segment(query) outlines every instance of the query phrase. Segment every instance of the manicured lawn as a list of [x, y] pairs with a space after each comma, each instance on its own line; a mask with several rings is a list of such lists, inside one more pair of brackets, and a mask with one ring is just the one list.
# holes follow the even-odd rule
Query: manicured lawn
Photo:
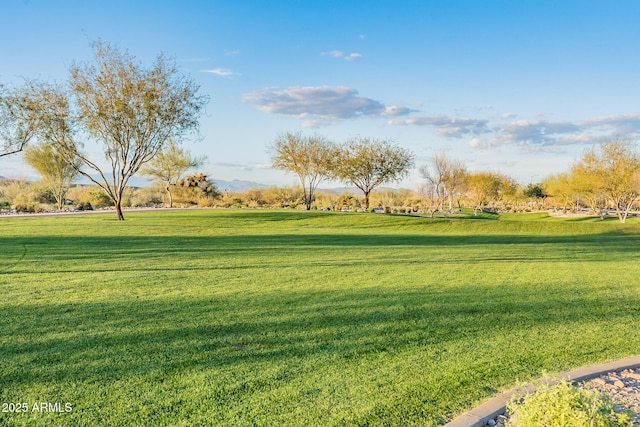
[[[535, 216], [431, 219], [420, 217], [289, 211], [177, 211], [128, 214], [125, 223], [116, 222], [113, 215], [46, 218], [0, 218], [0, 403], [28, 403], [28, 413], [0, 413], [0, 425], [174, 426], [325, 425], [438, 425], [498, 392], [543, 374], [640, 354], [640, 225], [636, 222], [560, 220]], [[34, 402], [72, 403], [71, 413], [32, 412]]]

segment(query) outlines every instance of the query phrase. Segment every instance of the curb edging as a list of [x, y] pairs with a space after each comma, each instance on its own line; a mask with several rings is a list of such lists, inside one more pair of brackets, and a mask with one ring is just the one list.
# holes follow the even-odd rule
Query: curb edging
[[[443, 427], [484, 427], [488, 421], [505, 412], [506, 408], [506, 404], [514, 395], [534, 392], [537, 389], [530, 384], [502, 393], [479, 406], [457, 417]], [[569, 380], [573, 382], [577, 382], [584, 381], [595, 378], [605, 373], [627, 369], [633, 369], [640, 368], [640, 356], [630, 358], [581, 368], [563, 373], [557, 374], [542, 381], [550, 386], [562, 380]]]

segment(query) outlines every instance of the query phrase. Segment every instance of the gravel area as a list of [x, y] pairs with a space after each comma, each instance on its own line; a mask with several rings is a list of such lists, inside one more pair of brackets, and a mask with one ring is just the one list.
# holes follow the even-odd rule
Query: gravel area
[[[596, 389], [610, 397], [619, 409], [632, 411], [634, 413], [633, 424], [634, 427], [640, 427], [640, 368], [636, 369], [629, 369], [607, 373], [583, 383], [578, 383], [577, 386], [592, 389]], [[500, 415], [495, 419], [491, 420], [485, 424], [489, 426], [504, 427], [508, 415]]]

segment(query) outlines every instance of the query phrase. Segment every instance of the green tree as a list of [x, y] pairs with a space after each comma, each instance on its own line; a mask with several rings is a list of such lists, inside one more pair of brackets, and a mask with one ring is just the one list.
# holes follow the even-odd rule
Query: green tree
[[591, 169], [584, 164], [580, 163], [576, 163], [571, 168], [570, 172], [567, 173], [570, 189], [577, 204], [577, 200], [582, 200], [595, 212], [603, 219], [606, 215], [605, 210], [607, 199], [602, 189], [602, 176], [595, 176], [591, 174]]
[[483, 172], [469, 173], [467, 179], [467, 186], [466, 195], [473, 208], [474, 216], [477, 216], [478, 211], [492, 199], [496, 199], [499, 195], [501, 186], [504, 179], [501, 175], [493, 172]]
[[615, 207], [617, 216], [620, 222], [624, 223], [631, 209], [640, 196], [640, 156], [637, 151], [635, 144], [627, 140], [617, 139], [603, 143], [598, 147], [587, 151], [583, 157], [573, 168], [590, 177], [590, 182], [594, 191], [601, 193], [606, 199], [611, 201]]
[[548, 194], [562, 204], [563, 208], [563, 211], [566, 211], [568, 205], [571, 205], [577, 196], [575, 177], [572, 173], [565, 172], [549, 176], [543, 182]]
[[407, 176], [409, 169], [414, 165], [414, 156], [406, 149], [393, 145], [391, 141], [380, 139], [359, 137], [350, 140], [341, 146], [337, 152], [336, 160], [333, 172], [335, 177], [355, 186], [364, 193], [365, 201], [365, 208], [369, 209], [370, 195], [372, 190], [382, 184], [401, 180]]
[[23, 150], [29, 141], [35, 137], [37, 129], [39, 105], [36, 97], [32, 96], [34, 89], [33, 85], [27, 84], [22, 88], [15, 88], [10, 90], [0, 86], [0, 157], [17, 153]]
[[[68, 90], [60, 86], [41, 84], [30, 84], [32, 99], [39, 106], [37, 117], [29, 121], [37, 130], [38, 138], [45, 142], [55, 144], [57, 151], [71, 163], [77, 158], [82, 162], [78, 172], [99, 186], [114, 203], [119, 221], [124, 219], [121, 206], [128, 182], [144, 165], [155, 157], [169, 139], [180, 141], [187, 133], [197, 130], [199, 117], [208, 99], [197, 95], [198, 87], [193, 81], [179, 74], [177, 68], [163, 55], [159, 55], [151, 68], [144, 68], [127, 52], [103, 43], [95, 43], [95, 62], [76, 64], [71, 66]], [[85, 152], [84, 145], [80, 140], [98, 143], [103, 147], [104, 158], [98, 162]], [[106, 161], [107, 167], [101, 166]]]
[[547, 195], [544, 188], [541, 184], [529, 184], [523, 189], [523, 193], [525, 197], [540, 199], [547, 197]]
[[41, 145], [30, 146], [26, 149], [24, 155], [25, 161], [39, 173], [47, 190], [51, 193], [56, 203], [56, 207], [59, 211], [63, 208], [66, 200], [66, 195], [71, 184], [77, 175], [80, 167], [80, 162], [76, 158], [75, 163], [70, 164], [56, 149], [54, 145], [50, 144], [39, 144]]
[[188, 170], [201, 166], [204, 163], [205, 157], [193, 157], [190, 152], [183, 149], [178, 146], [175, 141], [171, 139], [164, 148], [143, 167], [139, 172], [143, 175], [149, 177], [163, 184], [168, 195], [169, 201], [169, 207], [173, 207], [173, 198], [172, 189], [180, 179]]
[[330, 176], [335, 155], [335, 145], [322, 136], [316, 135], [305, 138], [299, 133], [287, 133], [278, 137], [275, 142], [270, 148], [272, 164], [274, 168], [295, 173], [299, 178], [303, 191], [303, 199], [307, 210], [311, 209], [314, 193], [322, 180]]
[[542, 184], [538, 183], [538, 184], [529, 183], [523, 190], [523, 194], [525, 197], [530, 199], [530, 205], [533, 209], [533, 199], [537, 200], [542, 199], [544, 203], [544, 201], [548, 196]]

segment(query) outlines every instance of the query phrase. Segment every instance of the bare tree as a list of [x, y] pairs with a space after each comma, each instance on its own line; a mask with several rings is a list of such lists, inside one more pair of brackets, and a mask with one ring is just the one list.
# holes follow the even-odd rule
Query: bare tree
[[311, 209], [315, 190], [321, 181], [330, 176], [335, 155], [335, 149], [334, 144], [322, 136], [316, 135], [305, 138], [299, 133], [287, 133], [279, 136], [270, 148], [272, 164], [274, 168], [295, 173], [299, 178], [303, 191], [303, 198], [307, 210]]
[[438, 202], [438, 210], [443, 211], [444, 201], [449, 200], [449, 211], [453, 210], [454, 206], [454, 198], [463, 188], [465, 184], [466, 174], [466, 169], [463, 163], [458, 160], [448, 158], [445, 152], [441, 152], [433, 157], [431, 165], [425, 165], [420, 168], [420, 173], [434, 189]]
[[354, 185], [364, 193], [365, 199], [365, 209], [369, 208], [370, 193], [375, 188], [382, 184], [401, 180], [408, 175], [409, 168], [413, 166], [414, 156], [409, 151], [397, 146], [393, 145], [391, 141], [380, 139], [358, 137], [346, 142], [339, 150], [333, 174], [338, 178]]
[[428, 182], [422, 183], [418, 186], [417, 191], [421, 200], [422, 208], [425, 213], [429, 213], [431, 218], [433, 218], [436, 211], [438, 211], [440, 204], [440, 200], [438, 192], [434, 184]]

